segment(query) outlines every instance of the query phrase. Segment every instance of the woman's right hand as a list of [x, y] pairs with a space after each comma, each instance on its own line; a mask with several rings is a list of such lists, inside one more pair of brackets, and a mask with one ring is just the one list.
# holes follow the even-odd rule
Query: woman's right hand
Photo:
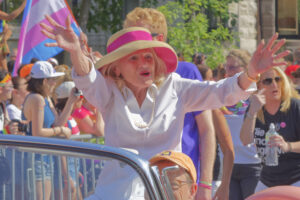
[[266, 98], [264, 94], [265, 90], [266, 89], [261, 89], [263, 90], [259, 90], [258, 93], [252, 95], [249, 99], [250, 100], [250, 104], [249, 111], [248, 111], [251, 115], [255, 115], [262, 107], [266, 102]]
[[57, 46], [69, 52], [81, 50], [80, 46], [80, 42], [78, 37], [73, 30], [71, 26], [71, 21], [70, 16], [67, 17], [66, 22], [66, 27], [63, 26], [59, 24], [52, 18], [48, 15], [45, 16], [48, 21], [53, 27], [53, 28], [50, 26], [43, 23], [40, 24], [42, 28], [42, 33], [49, 38], [54, 40], [57, 42], [53, 43], [46, 43], [46, 46], [51, 47], [57, 47]]
[[56, 135], [59, 137], [69, 139], [72, 133], [71, 134], [71, 129], [63, 126], [58, 127], [60, 128], [60, 130], [59, 134]]

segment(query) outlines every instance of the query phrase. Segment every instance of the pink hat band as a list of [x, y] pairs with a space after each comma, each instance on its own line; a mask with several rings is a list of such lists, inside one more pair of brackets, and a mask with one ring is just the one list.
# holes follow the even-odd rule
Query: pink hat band
[[145, 31], [144, 31], [136, 30], [138, 31], [134, 31], [128, 32], [122, 35], [116, 39], [107, 46], [107, 52], [109, 53], [117, 49], [122, 46], [131, 42], [144, 40], [145, 41], [152, 41], [152, 37], [151, 34]]
[[109, 39], [107, 43], [107, 54], [97, 61], [95, 65], [96, 69], [100, 69], [101, 67], [106, 66], [113, 62], [114, 62], [139, 50], [146, 49], [153, 49], [158, 57], [164, 62], [166, 69], [166, 73], [170, 73], [176, 70], [177, 64], [177, 56], [175, 50], [171, 46], [164, 42], [152, 40], [151, 33], [147, 29], [140, 27], [132, 27], [123, 29], [112, 35]]

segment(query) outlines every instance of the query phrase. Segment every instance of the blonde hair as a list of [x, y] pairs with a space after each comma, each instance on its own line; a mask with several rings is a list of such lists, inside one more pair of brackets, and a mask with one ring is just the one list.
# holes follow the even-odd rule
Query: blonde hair
[[[125, 85], [125, 81], [121, 74], [119, 77], [115, 72], [115, 69], [119, 63], [120, 58], [119, 60], [113, 62], [103, 67], [102, 66], [101, 72], [105, 78], [106, 77], [112, 79], [115, 83], [124, 97], [125, 97], [125, 94], [123, 94], [123, 89]], [[161, 59], [156, 55], [155, 51], [151, 48], [150, 47], [151, 52], [153, 55], [155, 63], [155, 71], [154, 82], [157, 87], [160, 87], [164, 81], [167, 73], [166, 70], [166, 66], [162, 59]]]
[[239, 49], [235, 49], [231, 50], [228, 54], [227, 57], [228, 59], [229, 57], [234, 59], [234, 60], [238, 61], [238, 62], [241, 67], [246, 68], [249, 62], [250, 62], [251, 56], [249, 52], [245, 50]]
[[165, 35], [164, 36], [165, 41], [167, 37], [167, 23], [164, 14], [157, 10], [152, 8], [145, 8], [137, 7], [129, 13], [127, 15], [122, 28], [126, 28], [136, 26], [148, 28], [151, 33], [156, 33]]
[[[273, 70], [280, 76], [281, 80], [281, 106], [280, 111], [282, 112], [286, 112], [289, 110], [291, 103], [291, 98], [296, 98], [300, 99], [300, 97], [298, 93], [291, 84], [288, 78], [282, 70], [278, 67], [275, 67], [271, 70]], [[265, 123], [263, 112], [263, 111], [264, 110], [260, 109], [257, 114], [257, 118], [263, 123]]]

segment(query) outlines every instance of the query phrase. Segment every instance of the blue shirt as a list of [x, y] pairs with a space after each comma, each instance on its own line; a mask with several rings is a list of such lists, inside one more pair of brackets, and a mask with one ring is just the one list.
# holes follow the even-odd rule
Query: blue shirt
[[[199, 180], [200, 174], [200, 162], [199, 158], [200, 154], [200, 148], [199, 139], [198, 128], [195, 119], [196, 116], [202, 112], [200, 111], [196, 111], [198, 112], [191, 112], [186, 114], [184, 119], [184, 123], [182, 139], [182, 152], [186, 154], [192, 159], [196, 169], [197, 173], [197, 181]], [[196, 66], [192, 63], [188, 62], [178, 62], [178, 66], [176, 70], [176, 74], [177, 73], [183, 78], [191, 79], [195, 80], [196, 79], [201, 81], [203, 80], [201, 75], [199, 71]]]

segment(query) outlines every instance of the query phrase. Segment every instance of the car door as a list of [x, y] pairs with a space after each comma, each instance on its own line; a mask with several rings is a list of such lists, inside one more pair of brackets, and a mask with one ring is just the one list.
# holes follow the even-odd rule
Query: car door
[[[155, 178], [155, 173], [151, 170], [147, 161], [142, 159], [136, 154], [124, 149], [110, 147], [103, 145], [79, 142], [62, 139], [57, 139], [27, 136], [0, 135], [0, 199], [10, 200], [53, 199], [109, 199], [146, 199], [160, 200], [166, 198], [163, 196], [164, 190], [159, 182], [159, 178]], [[118, 178], [116, 182], [110, 183], [110, 177]]]

